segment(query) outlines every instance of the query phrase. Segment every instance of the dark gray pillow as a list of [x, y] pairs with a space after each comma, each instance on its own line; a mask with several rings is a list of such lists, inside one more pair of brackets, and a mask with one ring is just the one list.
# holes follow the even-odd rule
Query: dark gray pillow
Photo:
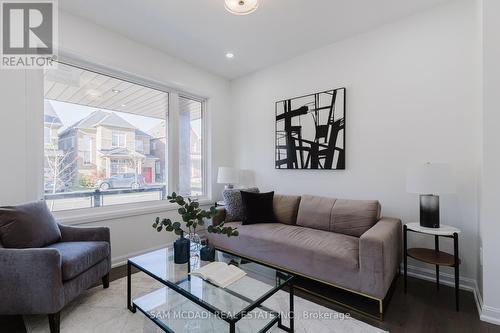
[[241, 191], [251, 192], [255, 193], [259, 193], [259, 189], [255, 187], [251, 188], [245, 189], [227, 189], [223, 191], [223, 197], [226, 211], [226, 215], [225, 222], [242, 221], [245, 215], [242, 202]]
[[42, 247], [57, 242], [61, 239], [61, 234], [58, 226], [52, 214], [47, 207], [45, 201], [39, 201], [18, 206], [0, 207], [0, 241], [5, 248], [33, 248]]

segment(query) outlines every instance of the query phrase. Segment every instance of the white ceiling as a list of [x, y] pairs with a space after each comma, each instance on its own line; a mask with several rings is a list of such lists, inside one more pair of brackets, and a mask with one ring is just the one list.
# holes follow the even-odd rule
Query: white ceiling
[[[137, 41], [163, 51], [216, 74], [233, 79], [312, 50], [375, 27], [432, 7], [450, 0], [262, 0], [262, 6], [255, 12], [246, 16], [235, 16], [224, 10], [224, 0], [60, 0], [59, 5], [63, 10], [84, 18]], [[236, 55], [233, 60], [226, 59], [225, 54], [230, 51]]]

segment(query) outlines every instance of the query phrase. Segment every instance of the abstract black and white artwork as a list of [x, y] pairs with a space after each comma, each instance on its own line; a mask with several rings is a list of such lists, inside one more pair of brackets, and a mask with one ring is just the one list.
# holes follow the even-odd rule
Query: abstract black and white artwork
[[334, 169], [338, 170], [345, 169], [345, 100], [346, 88], [341, 88], [276, 102], [275, 155], [275, 169]]

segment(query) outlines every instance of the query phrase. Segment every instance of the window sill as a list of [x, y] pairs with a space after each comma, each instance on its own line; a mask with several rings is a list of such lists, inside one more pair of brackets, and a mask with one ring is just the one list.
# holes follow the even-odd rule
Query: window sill
[[[166, 202], [145, 202], [130, 204], [118, 205], [96, 208], [74, 209], [75, 210], [58, 211], [53, 213], [57, 221], [66, 225], [80, 225], [98, 222], [102, 221], [111, 220], [127, 217], [138, 216], [163, 212], [168, 211], [176, 210], [180, 207], [176, 204]], [[199, 198], [198, 201], [201, 206], [207, 206], [213, 204], [213, 201], [207, 198]]]

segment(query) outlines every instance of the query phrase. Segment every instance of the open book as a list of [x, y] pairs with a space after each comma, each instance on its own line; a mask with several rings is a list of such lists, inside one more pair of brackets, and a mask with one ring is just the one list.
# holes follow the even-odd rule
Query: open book
[[208, 281], [214, 284], [219, 287], [224, 288], [235, 282], [245, 276], [246, 272], [237, 267], [233, 265], [229, 265], [223, 262], [212, 262], [190, 273], [192, 276], [196, 276]]

